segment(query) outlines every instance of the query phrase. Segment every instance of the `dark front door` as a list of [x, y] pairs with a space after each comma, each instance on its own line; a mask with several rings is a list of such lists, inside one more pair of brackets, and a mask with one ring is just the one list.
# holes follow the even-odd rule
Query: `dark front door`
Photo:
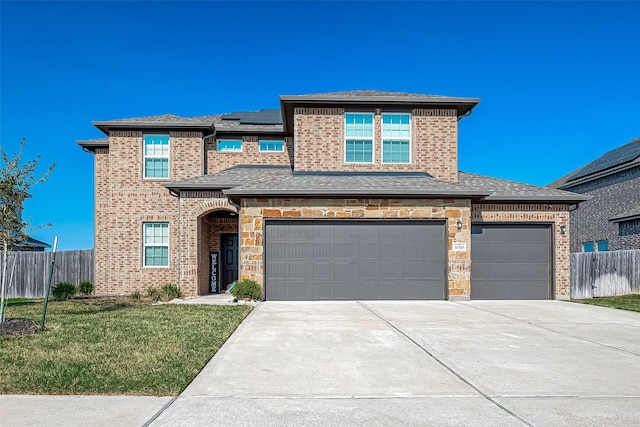
[[220, 287], [221, 291], [226, 290], [230, 284], [238, 279], [238, 234], [221, 234], [221, 278]]

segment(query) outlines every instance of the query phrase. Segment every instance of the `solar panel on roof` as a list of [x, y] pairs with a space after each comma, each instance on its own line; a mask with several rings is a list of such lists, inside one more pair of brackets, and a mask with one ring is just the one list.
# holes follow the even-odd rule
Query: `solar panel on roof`
[[222, 120], [238, 120], [242, 124], [262, 124], [266, 125], [275, 124], [282, 124], [281, 111], [276, 109], [263, 109], [258, 111], [244, 112], [236, 112], [222, 116]]
[[638, 138], [616, 149], [609, 151], [599, 158], [583, 167], [566, 180], [568, 182], [605, 170], [634, 160], [640, 156], [640, 138]]

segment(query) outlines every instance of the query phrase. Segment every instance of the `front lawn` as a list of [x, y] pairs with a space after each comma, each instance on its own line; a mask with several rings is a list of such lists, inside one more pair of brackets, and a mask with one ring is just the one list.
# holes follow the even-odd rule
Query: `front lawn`
[[576, 302], [606, 307], [626, 310], [640, 312], [640, 295], [635, 294], [633, 295], [629, 295], [609, 297], [602, 297], [590, 299], [574, 300]]
[[[232, 306], [188, 305], [136, 303], [120, 299], [86, 299], [49, 303], [46, 322], [47, 332], [17, 337], [0, 337], [0, 394], [93, 394], [178, 395], [206, 364], [251, 310], [249, 305]], [[42, 304], [22, 303], [8, 305], [7, 318], [22, 317], [40, 321]]]

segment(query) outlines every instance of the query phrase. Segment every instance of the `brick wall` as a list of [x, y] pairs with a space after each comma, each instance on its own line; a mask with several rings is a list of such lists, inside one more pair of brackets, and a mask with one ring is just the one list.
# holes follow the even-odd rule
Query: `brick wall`
[[[249, 198], [242, 201], [240, 233], [240, 270], [241, 278], [250, 278], [263, 285], [263, 227], [265, 218], [304, 218], [308, 219], [319, 218], [391, 218], [396, 219], [405, 218], [442, 219], [446, 220], [448, 233], [448, 292], [451, 299], [468, 299], [470, 294], [470, 202], [466, 200], [447, 200], [437, 199], [431, 200], [397, 199], [262, 199]], [[454, 240], [466, 243], [467, 250], [458, 252], [452, 250]], [[458, 230], [456, 222], [462, 220], [462, 229]]]
[[571, 211], [571, 252], [582, 252], [582, 242], [596, 242], [600, 240], [609, 240], [609, 250], [634, 249], [640, 249], [640, 230], [625, 226], [621, 227], [616, 223], [611, 223], [609, 219], [629, 210], [640, 206], [640, 166], [632, 169], [607, 176], [594, 181], [570, 188], [567, 190], [592, 197], [592, 199], [579, 204], [577, 208]]
[[[258, 136], [243, 136], [242, 152], [217, 152], [216, 138], [210, 138], [205, 141], [206, 157], [206, 168], [207, 174], [212, 174], [236, 165], [291, 165], [293, 158], [293, 143], [291, 137], [282, 138], [285, 142], [285, 148], [283, 152], [259, 152], [259, 138]], [[278, 139], [272, 136], [264, 139]]]
[[[201, 170], [202, 134], [198, 132], [170, 132], [170, 170], [168, 179], [143, 179], [143, 133], [139, 131], [111, 131], [109, 137], [109, 148], [97, 150], [95, 159], [96, 263], [96, 291], [102, 293], [126, 293], [136, 290], [143, 290], [150, 286], [160, 287], [167, 283], [178, 283], [178, 200], [170, 195], [161, 183], [201, 175]], [[143, 267], [143, 222], [169, 222], [169, 267]]]
[[381, 110], [375, 110], [374, 143], [373, 164], [363, 164], [345, 163], [344, 153], [345, 145], [344, 116], [345, 110], [341, 108], [296, 108], [294, 112], [294, 138], [295, 144], [294, 161], [296, 171], [410, 171], [427, 172], [436, 178], [450, 182], [457, 182], [458, 165], [457, 142], [457, 117], [456, 110], [412, 109], [411, 126], [412, 141], [411, 146], [411, 164], [382, 164]]
[[551, 204], [487, 204], [473, 204], [471, 210], [471, 223], [494, 222], [509, 223], [507, 222], [519, 223], [532, 222], [552, 224], [553, 240], [553, 254], [555, 266], [553, 279], [556, 299], [569, 299], [570, 293], [570, 260], [569, 256], [570, 234], [569, 230], [563, 236], [559, 228], [563, 225], [569, 229], [569, 212], [567, 205]]

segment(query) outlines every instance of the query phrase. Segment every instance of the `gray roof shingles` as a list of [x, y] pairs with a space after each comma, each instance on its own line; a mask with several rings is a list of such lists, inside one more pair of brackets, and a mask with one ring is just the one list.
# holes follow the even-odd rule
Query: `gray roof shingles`
[[634, 208], [621, 213], [610, 219], [610, 221], [615, 222], [621, 222], [638, 218], [640, 218], [640, 206], [635, 208]]
[[358, 173], [295, 173], [287, 166], [269, 166], [239, 165], [215, 174], [165, 184], [165, 187], [175, 190], [218, 189], [233, 197], [244, 196], [332, 196], [409, 197], [467, 197], [492, 201], [576, 202], [585, 200], [584, 196], [573, 193], [461, 172], [459, 183], [450, 183], [436, 179], [425, 173], [388, 173], [380, 172]]

